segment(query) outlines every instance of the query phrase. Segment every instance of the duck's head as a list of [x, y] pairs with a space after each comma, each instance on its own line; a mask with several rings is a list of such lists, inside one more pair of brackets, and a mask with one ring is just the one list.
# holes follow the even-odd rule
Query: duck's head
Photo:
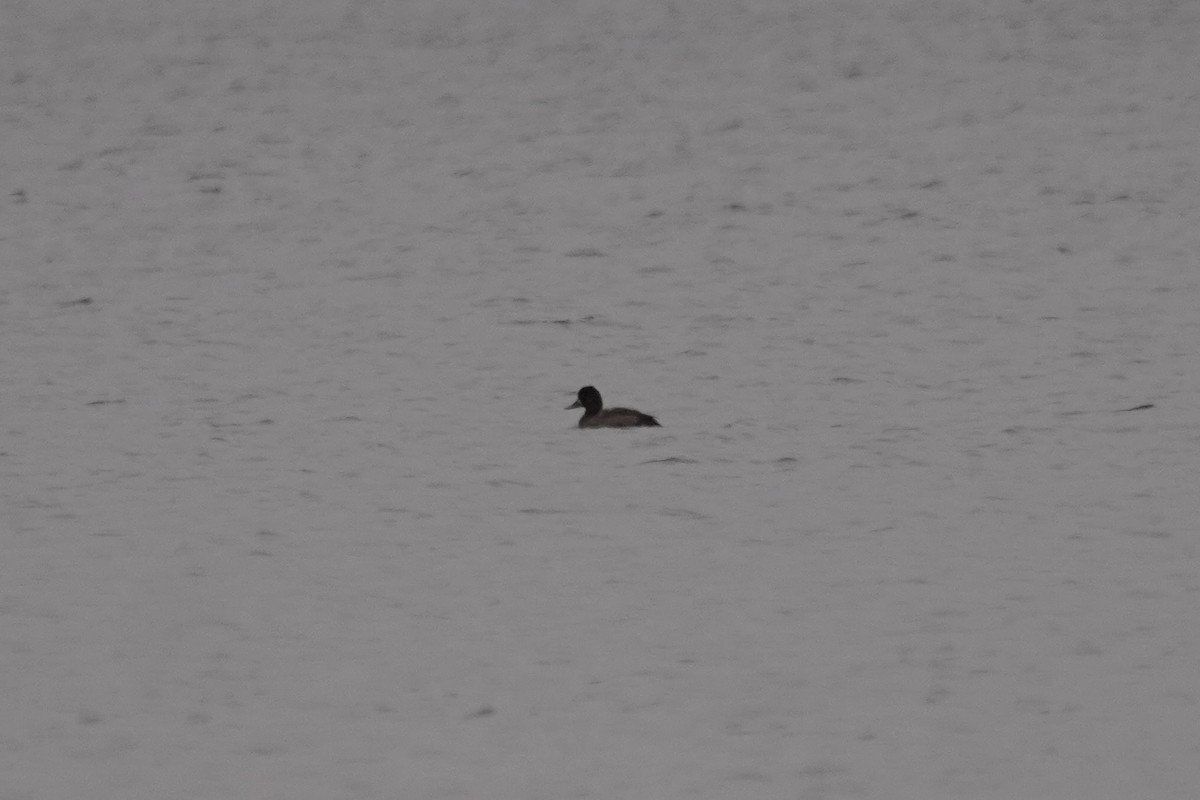
[[601, 395], [595, 387], [591, 386], [585, 386], [578, 391], [576, 402], [570, 406], [568, 406], [566, 410], [581, 408], [586, 409], [588, 413], [597, 413], [602, 407], [602, 402]]

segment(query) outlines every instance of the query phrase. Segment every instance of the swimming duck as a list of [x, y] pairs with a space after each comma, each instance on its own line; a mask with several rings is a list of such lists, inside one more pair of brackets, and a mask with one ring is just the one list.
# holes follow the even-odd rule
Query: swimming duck
[[601, 394], [592, 386], [585, 386], [579, 390], [577, 401], [566, 409], [584, 408], [585, 412], [579, 421], [579, 427], [584, 428], [652, 426], [662, 427], [655, 418], [634, 409], [622, 408], [603, 409]]

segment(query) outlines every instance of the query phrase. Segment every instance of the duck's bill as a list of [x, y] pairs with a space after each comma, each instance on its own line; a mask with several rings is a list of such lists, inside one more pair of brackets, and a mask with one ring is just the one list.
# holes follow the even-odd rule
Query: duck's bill
[[564, 410], [570, 410], [580, 408], [582, 408], [582, 403], [578, 399], [575, 403], [565, 408]]

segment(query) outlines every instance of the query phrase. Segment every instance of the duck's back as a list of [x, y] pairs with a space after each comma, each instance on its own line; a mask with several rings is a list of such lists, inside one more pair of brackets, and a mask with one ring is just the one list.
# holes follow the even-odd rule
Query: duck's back
[[603, 410], [593, 416], [586, 416], [578, 422], [580, 427], [626, 427], [649, 426], [662, 427], [654, 417], [632, 409], [618, 407]]

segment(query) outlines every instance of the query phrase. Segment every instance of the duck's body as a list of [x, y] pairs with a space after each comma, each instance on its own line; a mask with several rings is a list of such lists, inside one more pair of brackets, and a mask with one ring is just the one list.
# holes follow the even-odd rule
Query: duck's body
[[619, 428], [643, 426], [661, 427], [655, 418], [634, 409], [618, 408], [604, 409], [601, 397], [598, 391], [592, 386], [586, 386], [579, 390], [577, 401], [566, 409], [584, 408], [585, 412], [577, 424], [581, 428]]

